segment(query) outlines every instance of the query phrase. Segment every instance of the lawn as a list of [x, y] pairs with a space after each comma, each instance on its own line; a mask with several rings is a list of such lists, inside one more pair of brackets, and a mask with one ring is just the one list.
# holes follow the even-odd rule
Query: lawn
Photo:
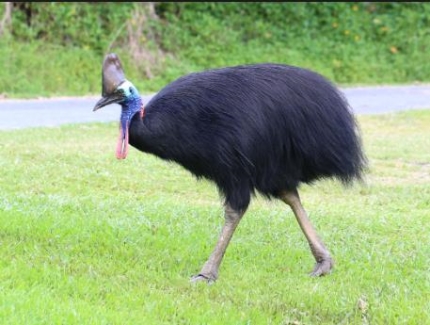
[[430, 324], [430, 109], [403, 113], [358, 117], [370, 166], [365, 183], [346, 188], [331, 180], [320, 181], [312, 186], [302, 186], [300, 191], [305, 208], [336, 261], [333, 273], [321, 278], [308, 277], [314, 262], [306, 241], [291, 211], [281, 202], [255, 198], [232, 240], [220, 269], [220, 279], [213, 285], [188, 283], [190, 276], [198, 272], [214, 246], [223, 222], [222, 206], [215, 187], [211, 183], [197, 180], [180, 167], [132, 149], [127, 160], [117, 161], [114, 156], [117, 127], [116, 123], [71, 125], [54, 128], [38, 128], [0, 132], [0, 321], [5, 324], [330, 324]]

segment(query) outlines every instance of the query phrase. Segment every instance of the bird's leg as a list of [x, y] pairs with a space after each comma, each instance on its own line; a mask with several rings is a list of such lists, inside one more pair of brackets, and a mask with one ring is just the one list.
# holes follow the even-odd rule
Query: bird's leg
[[204, 265], [199, 274], [191, 278], [192, 282], [204, 280], [209, 283], [213, 282], [217, 279], [218, 275], [218, 270], [228, 245], [232, 237], [234, 232], [238, 225], [245, 211], [240, 212], [233, 209], [226, 203], [225, 212], [225, 222], [221, 232], [221, 234], [214, 250], [207, 261]]
[[311, 275], [314, 276], [321, 276], [329, 273], [332, 268], [334, 263], [331, 257], [329, 251], [325, 247], [311, 223], [301, 203], [300, 198], [298, 193], [295, 189], [294, 191], [286, 191], [281, 193], [280, 197], [285, 203], [289, 205], [294, 213], [297, 220], [301, 228], [307, 239], [311, 249], [313, 255], [317, 263]]

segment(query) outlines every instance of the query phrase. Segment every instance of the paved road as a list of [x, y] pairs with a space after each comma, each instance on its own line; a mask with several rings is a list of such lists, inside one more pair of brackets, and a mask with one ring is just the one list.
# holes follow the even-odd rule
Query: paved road
[[[96, 122], [107, 122], [119, 120], [120, 109], [118, 105], [111, 105], [93, 113], [92, 109], [99, 97], [84, 97], [79, 98], [38, 99], [32, 100], [16, 100], [6, 99], [0, 100], [0, 129], [13, 129], [30, 127], [49, 126], [57, 126], [62, 124]], [[378, 114], [403, 110], [430, 108], [430, 85], [414, 85], [410, 86], [392, 86], [370, 87], [344, 88], [343, 91], [356, 114]], [[144, 96], [144, 103], [150, 100], [151, 96]]]

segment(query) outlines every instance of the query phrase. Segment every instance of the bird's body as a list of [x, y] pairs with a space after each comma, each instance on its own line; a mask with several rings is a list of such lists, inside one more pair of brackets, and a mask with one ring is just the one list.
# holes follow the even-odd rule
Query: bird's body
[[361, 176], [365, 163], [355, 119], [341, 93], [325, 78], [312, 71], [296, 67], [277, 64], [256, 64], [210, 70], [184, 76], [166, 86], [147, 103], [143, 114], [139, 114], [141, 104], [137, 91], [126, 85], [117, 87], [133, 94], [116, 101], [122, 106], [122, 120], [129, 121], [122, 126], [122, 138], [129, 137], [130, 144], [137, 149], [180, 164], [197, 177], [203, 177], [215, 182], [225, 199], [226, 211], [226, 223], [216, 249], [198, 276], [210, 280], [216, 279], [219, 265], [229, 241], [224, 246], [222, 238], [231, 237], [241, 217], [247, 209], [252, 194], [257, 191], [268, 197], [281, 199], [292, 207], [308, 239], [317, 262], [325, 262], [325, 266], [316, 271], [317, 275], [327, 273], [332, 265], [332, 260], [311, 226], [301, 222], [303, 213], [297, 191], [299, 183], [310, 183], [321, 178], [334, 177], [346, 183]]
[[355, 134], [355, 123], [346, 103], [338, 91], [320, 76], [310, 71], [286, 65], [260, 64], [219, 69], [190, 74], [171, 83], [154, 96], [145, 107], [145, 115], [143, 119], [136, 113], [130, 124], [130, 144], [140, 150], [152, 153], [159, 157], [177, 162], [197, 176], [207, 178], [215, 182], [233, 208], [242, 209], [248, 206], [250, 195], [255, 189], [268, 197], [278, 197], [281, 191], [295, 189], [302, 182], [308, 183], [322, 177], [335, 176], [347, 182], [360, 174], [360, 145]]

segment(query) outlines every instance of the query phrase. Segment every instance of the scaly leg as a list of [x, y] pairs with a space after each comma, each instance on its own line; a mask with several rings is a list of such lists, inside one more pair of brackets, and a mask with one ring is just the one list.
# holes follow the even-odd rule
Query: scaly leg
[[221, 234], [214, 250], [205, 264], [198, 275], [192, 277], [191, 281], [194, 282], [204, 280], [208, 282], [208, 283], [216, 281], [218, 277], [218, 270], [225, 252], [232, 237], [245, 211], [239, 212], [233, 209], [226, 203], [225, 212], [225, 222], [221, 232]]
[[295, 189], [294, 191], [286, 191], [281, 193], [280, 197], [284, 202], [290, 206], [301, 228], [307, 239], [311, 249], [313, 255], [317, 263], [311, 275], [314, 276], [321, 276], [329, 273], [332, 268], [334, 264], [329, 252], [325, 247], [311, 223], [301, 203], [300, 198], [298, 193]]

